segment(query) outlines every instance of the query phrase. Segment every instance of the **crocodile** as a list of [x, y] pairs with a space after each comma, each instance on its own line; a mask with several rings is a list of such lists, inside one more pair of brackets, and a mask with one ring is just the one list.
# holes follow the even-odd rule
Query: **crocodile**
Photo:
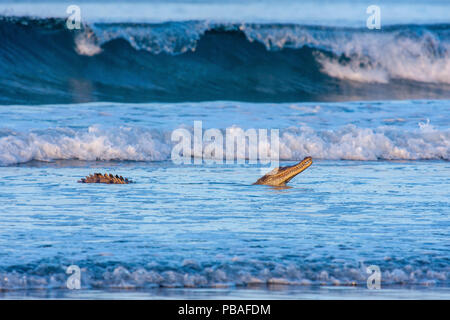
[[105, 173], [104, 175], [100, 173], [95, 173], [92, 175], [90, 175], [78, 181], [80, 183], [94, 183], [115, 184], [127, 184], [132, 183], [134, 182], [130, 180], [121, 176], [109, 174]]
[[281, 167], [276, 168], [259, 179], [253, 185], [266, 185], [278, 187], [282, 187], [286, 185], [290, 180], [303, 171], [309, 167], [312, 163], [312, 157], [305, 157], [303, 160], [296, 164], [291, 166]]
[[[256, 181], [253, 185], [268, 185], [272, 186], [281, 187], [285, 186], [290, 180], [303, 171], [309, 167], [312, 163], [312, 157], [306, 157], [301, 161], [297, 164], [290, 166], [282, 167], [278, 167], [274, 169]], [[128, 179], [121, 176], [109, 174], [94, 173], [93, 175], [90, 175], [78, 181], [80, 183], [93, 183], [116, 184], [126, 184], [133, 183], [133, 181]]]

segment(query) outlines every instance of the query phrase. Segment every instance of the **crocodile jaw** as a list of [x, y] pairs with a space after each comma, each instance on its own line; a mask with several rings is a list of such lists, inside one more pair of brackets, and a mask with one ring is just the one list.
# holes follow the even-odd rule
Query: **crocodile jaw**
[[299, 163], [292, 166], [282, 167], [276, 169], [260, 178], [253, 184], [262, 185], [279, 186], [283, 186], [287, 183], [293, 178], [300, 173], [309, 167], [312, 163], [312, 157], [306, 157]]

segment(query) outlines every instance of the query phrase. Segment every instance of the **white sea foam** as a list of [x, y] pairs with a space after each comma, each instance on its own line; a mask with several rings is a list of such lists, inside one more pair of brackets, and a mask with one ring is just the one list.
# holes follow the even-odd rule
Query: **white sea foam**
[[[288, 128], [280, 131], [280, 160], [299, 160], [306, 156], [323, 159], [365, 160], [390, 159], [416, 160], [421, 159], [441, 159], [450, 160], [450, 130], [446, 129], [442, 130], [435, 129], [430, 123], [420, 123], [418, 128], [414, 130], [405, 130], [390, 127], [366, 128], [360, 128], [353, 125], [349, 125], [333, 130], [315, 130], [306, 126]], [[43, 131], [34, 131], [25, 133], [9, 132], [0, 137], [0, 165], [8, 165], [27, 162], [33, 160], [49, 161], [59, 159], [100, 160], [116, 160], [153, 161], [170, 160], [171, 152], [175, 143], [170, 140], [171, 131], [164, 132], [148, 129], [129, 127], [122, 127], [114, 129], [97, 126], [92, 126], [88, 129], [78, 130], [64, 128], [50, 129]], [[235, 154], [236, 158], [246, 158], [246, 153]], [[192, 149], [192, 154], [197, 157], [202, 155], [195, 154]]]
[[282, 159], [298, 159], [308, 155], [316, 158], [329, 159], [363, 160], [394, 159], [414, 160], [419, 159], [450, 159], [450, 130], [440, 131], [430, 127], [423, 127], [415, 131], [403, 131], [381, 127], [376, 129], [360, 128], [350, 125], [334, 130], [317, 132], [307, 127], [295, 128], [283, 132], [281, 139], [282, 143], [280, 153]]
[[[163, 265], [153, 270], [138, 266], [131, 268], [118, 265], [108, 270], [97, 266], [95, 273], [90, 271], [90, 268], [82, 268], [82, 276], [81, 280], [83, 288], [94, 288], [111, 289], [115, 288], [130, 289], [165, 287], [188, 287], [188, 288], [244, 286], [252, 285], [267, 286], [273, 285], [304, 286], [317, 285], [352, 286], [356, 285], [366, 288], [367, 282], [367, 274], [365, 269], [358, 266], [336, 266], [326, 271], [327, 266], [313, 265], [298, 266], [294, 265], [272, 264], [266, 265], [257, 261], [253, 266], [250, 262], [238, 263], [228, 262], [218, 266], [210, 267], [200, 266], [196, 269], [189, 269], [182, 267], [167, 270]], [[382, 277], [383, 286], [402, 285], [426, 286], [448, 284], [450, 273], [447, 267], [436, 271], [425, 267], [407, 265], [403, 266], [398, 265], [383, 268]], [[0, 290], [39, 289], [66, 288], [67, 275], [63, 272], [48, 274], [42, 271], [38, 272], [39, 266], [35, 270], [31, 270], [26, 273], [0, 271]]]
[[75, 48], [78, 54], [83, 55], [89, 56], [93, 56], [98, 54], [102, 51], [101, 47], [97, 42], [92, 33], [88, 32], [83, 33], [79, 34], [75, 37]]
[[69, 129], [59, 129], [49, 130], [42, 132], [32, 132], [25, 134], [11, 135], [0, 138], [0, 164], [10, 164], [27, 162], [33, 160], [49, 161], [56, 159], [104, 160], [126, 160], [145, 161], [166, 160], [170, 152], [170, 146], [154, 131], [145, 131], [123, 127], [115, 130], [102, 130], [95, 126], [91, 126], [87, 131], [76, 131]]
[[345, 56], [350, 57], [350, 61], [344, 63], [335, 57], [330, 58], [322, 54], [316, 55], [317, 59], [322, 65], [322, 71], [333, 77], [341, 79], [363, 82], [388, 83], [392, 79], [403, 79], [428, 83], [441, 83], [450, 84], [450, 44], [441, 42], [430, 33], [418, 39], [400, 37], [396, 34], [371, 38], [367, 35], [356, 37], [339, 48], [334, 48], [337, 52], [342, 51]]
[[276, 27], [265, 25], [243, 25], [242, 29], [250, 40], [255, 40], [264, 44], [268, 50], [278, 50], [284, 48], [300, 48], [304, 46], [321, 49], [331, 52], [331, 56], [316, 52], [316, 59], [322, 66], [322, 71], [331, 76], [336, 78], [361, 82], [388, 83], [390, 79], [404, 79], [429, 83], [443, 83], [450, 84], [450, 44], [448, 40], [448, 34], [427, 29], [394, 29], [381, 33], [359, 29], [322, 29], [310, 28], [299, 25], [285, 25]]
[[208, 21], [189, 21], [180, 23], [173, 22], [170, 26], [155, 24], [99, 24], [85, 25], [85, 30], [76, 37], [76, 49], [79, 54], [91, 56], [101, 52], [101, 45], [116, 39], [125, 39], [135, 50], [144, 50], [154, 54], [165, 53], [177, 54], [185, 52], [189, 50], [195, 50], [198, 41], [210, 25]]

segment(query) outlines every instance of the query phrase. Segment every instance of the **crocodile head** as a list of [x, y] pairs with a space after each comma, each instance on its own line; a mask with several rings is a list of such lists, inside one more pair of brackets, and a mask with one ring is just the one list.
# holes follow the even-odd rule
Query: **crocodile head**
[[307, 157], [297, 164], [291, 166], [281, 167], [276, 168], [256, 181], [254, 184], [262, 185], [279, 186], [283, 186], [287, 184], [290, 180], [303, 171], [309, 167], [312, 163], [312, 157]]

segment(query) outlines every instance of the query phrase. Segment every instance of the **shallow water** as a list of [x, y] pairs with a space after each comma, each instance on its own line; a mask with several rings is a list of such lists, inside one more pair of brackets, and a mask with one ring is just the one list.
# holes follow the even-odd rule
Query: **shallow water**
[[[346, 298], [364, 297], [371, 298], [438, 298], [447, 296], [450, 283], [449, 250], [449, 160], [448, 101], [423, 101], [384, 102], [264, 104], [233, 102], [214, 102], [175, 104], [88, 104], [2, 107], [0, 127], [0, 226], [0, 286], [3, 297], [43, 298], [48, 297], [71, 298], [166, 298]], [[281, 165], [289, 165], [308, 155], [313, 156], [314, 165], [290, 182], [290, 188], [279, 189], [251, 184], [269, 169], [267, 165], [242, 163], [175, 164], [169, 159], [173, 144], [169, 135], [176, 127], [191, 130], [195, 120], [202, 121], [203, 129], [217, 128], [224, 132], [227, 127], [280, 129]], [[93, 185], [76, 183], [89, 173], [106, 171], [125, 176], [137, 182], [129, 185]], [[382, 294], [367, 289], [367, 269], [371, 264], [380, 267]], [[70, 264], [81, 267], [81, 292], [68, 290], [66, 269]]]
[[[365, 288], [367, 276], [364, 266], [377, 265], [382, 269], [382, 287], [416, 285], [449, 288], [448, 191], [449, 163], [442, 161], [316, 161], [314, 165], [291, 183], [292, 188], [279, 190], [270, 187], [250, 185], [259, 177], [260, 170], [253, 166], [175, 166], [171, 162], [137, 163], [68, 162], [36, 163], [0, 168], [0, 195], [3, 204], [0, 210], [1, 285], [2, 289], [64, 288], [68, 277], [64, 273], [66, 267], [74, 263], [82, 268], [82, 288], [94, 289], [176, 287], [238, 287], [252, 285], [355, 285]], [[77, 184], [77, 180], [93, 170], [118, 172], [137, 180], [134, 185], [95, 185]]]

